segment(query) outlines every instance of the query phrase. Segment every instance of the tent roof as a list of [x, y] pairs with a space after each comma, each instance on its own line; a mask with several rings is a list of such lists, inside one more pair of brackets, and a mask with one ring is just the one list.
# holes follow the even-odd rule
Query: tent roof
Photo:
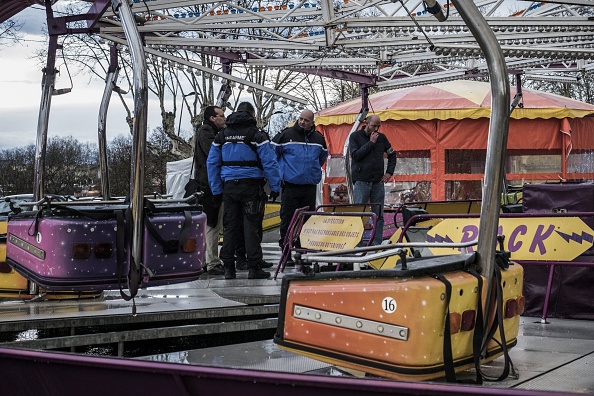
[[[469, 119], [490, 118], [491, 104], [490, 83], [486, 82], [463, 80], [453, 81], [380, 92], [369, 96], [370, 112], [379, 115], [382, 120], [395, 120]], [[547, 119], [552, 118], [580, 118], [594, 114], [594, 105], [582, 102], [558, 95], [530, 89], [522, 89], [523, 99], [523, 108], [516, 107], [511, 114], [511, 118], [519, 119], [524, 118], [532, 119], [539, 118]], [[361, 99], [357, 98], [320, 111], [316, 115], [316, 125], [345, 124], [352, 124], [361, 108]], [[513, 86], [511, 92], [511, 97], [515, 96], [516, 90]]]

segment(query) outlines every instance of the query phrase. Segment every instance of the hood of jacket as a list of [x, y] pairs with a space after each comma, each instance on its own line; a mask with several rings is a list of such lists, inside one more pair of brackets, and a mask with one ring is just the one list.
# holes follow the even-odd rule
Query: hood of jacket
[[240, 112], [235, 112], [230, 115], [226, 120], [226, 127], [247, 126], [256, 126], [257, 122], [255, 118], [249, 113], [245, 111], [238, 111]]

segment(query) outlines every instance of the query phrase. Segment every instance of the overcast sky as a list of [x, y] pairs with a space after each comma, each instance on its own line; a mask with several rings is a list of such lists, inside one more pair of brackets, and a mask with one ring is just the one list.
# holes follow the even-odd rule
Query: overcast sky
[[[36, 144], [37, 124], [41, 94], [42, 67], [31, 58], [36, 48], [47, 48], [47, 38], [40, 32], [45, 20], [45, 13], [41, 6], [34, 6], [18, 15], [17, 19], [25, 22], [23, 40], [18, 44], [8, 47], [0, 47], [0, 149]], [[52, 97], [49, 121], [48, 136], [72, 136], [82, 142], [97, 142], [98, 112], [104, 88], [103, 81], [96, 80], [89, 83], [89, 76], [73, 76], [73, 88], [71, 93]], [[108, 141], [118, 135], [128, 133], [124, 110], [114, 94], [111, 101], [107, 122], [107, 135]], [[55, 84], [56, 89], [70, 87], [70, 82], [61, 58], [57, 57], [56, 66], [60, 71]], [[158, 126], [160, 117], [151, 117], [151, 108], [158, 113], [158, 107], [149, 104], [149, 118], [148, 125], [149, 131]], [[190, 125], [185, 126], [183, 121], [189, 121], [187, 114], [182, 119], [182, 129], [190, 130]]]

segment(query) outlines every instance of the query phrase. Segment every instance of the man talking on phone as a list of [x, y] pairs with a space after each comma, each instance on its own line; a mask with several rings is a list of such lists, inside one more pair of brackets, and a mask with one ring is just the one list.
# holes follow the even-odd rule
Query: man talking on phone
[[[381, 244], [383, 231], [384, 221], [383, 217], [385, 192], [384, 185], [393, 175], [396, 163], [396, 154], [386, 136], [378, 131], [382, 121], [378, 115], [369, 115], [366, 121], [366, 126], [350, 135], [349, 142], [349, 150], [352, 160], [351, 169], [354, 188], [354, 204], [380, 203], [379, 208], [374, 204], [371, 209], [377, 216], [377, 224], [373, 244], [377, 245]], [[387, 157], [388, 161], [386, 170], [384, 163], [384, 153]]]

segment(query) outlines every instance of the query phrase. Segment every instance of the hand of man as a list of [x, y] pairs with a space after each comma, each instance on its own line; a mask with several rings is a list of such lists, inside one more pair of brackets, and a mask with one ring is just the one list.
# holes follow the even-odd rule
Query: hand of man
[[276, 191], [272, 191], [270, 194], [269, 198], [273, 201], [271, 202], [275, 202], [278, 197], [279, 197], [280, 193]]
[[377, 132], [373, 132], [372, 134], [371, 132], [370, 141], [373, 141], [371, 142], [376, 143], [377, 139], [378, 139], [379, 133]]
[[223, 194], [216, 194], [218, 195], [213, 195], [212, 200], [213, 206], [216, 208], [220, 207], [223, 201]]
[[383, 183], [387, 183], [390, 179], [392, 175], [388, 173], [385, 173], [381, 180]]

